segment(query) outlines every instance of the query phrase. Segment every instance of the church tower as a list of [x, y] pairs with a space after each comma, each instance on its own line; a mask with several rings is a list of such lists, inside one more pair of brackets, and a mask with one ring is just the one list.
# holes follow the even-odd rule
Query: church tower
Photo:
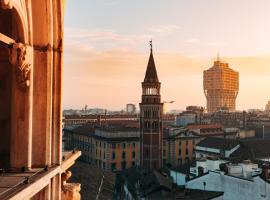
[[158, 79], [157, 73], [153, 56], [152, 45], [152, 41], [150, 41], [150, 55], [146, 71], [144, 80], [142, 83], [142, 97], [140, 105], [140, 165], [145, 169], [149, 169], [158, 168], [162, 167], [162, 138], [163, 140], [162, 127], [163, 103], [161, 103], [160, 89], [161, 85]]

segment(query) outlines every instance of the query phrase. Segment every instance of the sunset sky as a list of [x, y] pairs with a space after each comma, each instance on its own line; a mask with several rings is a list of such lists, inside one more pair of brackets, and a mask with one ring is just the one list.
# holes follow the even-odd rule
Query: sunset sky
[[237, 101], [237, 110], [252, 108], [264, 108], [270, 97], [270, 0], [264, 0], [69, 0], [66, 5], [64, 59], [64, 108], [76, 108], [80, 109], [86, 104], [90, 107], [106, 108], [111, 110], [124, 109], [126, 103], [139, 103], [141, 95], [141, 83], [144, 77], [149, 55], [149, 48], [148, 41], [152, 38], [154, 55], [159, 78], [162, 83], [161, 92], [163, 101], [176, 101], [168, 108], [173, 109], [183, 109], [188, 105], [198, 105], [205, 106], [205, 99], [202, 87], [202, 71], [211, 67], [218, 51], [220, 52], [221, 60], [229, 63], [230, 67], [240, 72], [240, 89]]

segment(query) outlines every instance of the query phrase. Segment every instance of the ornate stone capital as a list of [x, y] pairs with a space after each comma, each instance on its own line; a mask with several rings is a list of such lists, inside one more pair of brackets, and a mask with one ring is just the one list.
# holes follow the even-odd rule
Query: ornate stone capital
[[61, 175], [62, 182], [61, 186], [62, 185], [61, 199], [64, 200], [80, 200], [81, 198], [80, 192], [81, 188], [81, 184], [77, 183], [68, 183], [66, 182], [72, 175], [73, 174], [69, 171], [67, 171]]
[[14, 43], [10, 51], [10, 60], [11, 64], [15, 67], [17, 80], [19, 86], [23, 88], [28, 88], [30, 84], [30, 71], [32, 66], [33, 58], [33, 48], [27, 45], [20, 43]]
[[12, 9], [13, 7], [12, 0], [0, 0], [0, 7], [3, 9]]

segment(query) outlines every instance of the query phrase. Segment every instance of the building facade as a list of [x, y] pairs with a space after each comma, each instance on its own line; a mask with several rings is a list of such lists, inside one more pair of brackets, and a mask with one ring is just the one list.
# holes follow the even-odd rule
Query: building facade
[[133, 114], [136, 113], [136, 105], [134, 104], [126, 104], [126, 112], [129, 113]]
[[80, 158], [80, 160], [87, 163], [92, 164], [106, 171], [112, 171], [110, 172], [120, 171], [130, 167], [139, 165], [139, 133], [138, 128], [117, 127], [117, 128], [111, 126], [94, 128], [94, 127], [85, 125], [71, 130], [67, 129], [64, 129], [64, 133], [65, 147], [67, 150], [78, 149], [82, 150], [82, 155]]
[[217, 111], [221, 109], [226, 109], [230, 111], [235, 111], [236, 107], [236, 98], [238, 94], [239, 86], [239, 73], [230, 68], [229, 67], [228, 63], [223, 63], [218, 59], [214, 62], [214, 66], [207, 70], [203, 71], [203, 87], [207, 102], [207, 112], [212, 113]]
[[151, 50], [147, 68], [145, 75], [144, 81], [142, 83], [142, 97], [140, 105], [140, 142], [141, 154], [140, 163], [141, 167], [146, 169], [159, 168], [162, 166], [162, 141], [163, 137], [162, 130], [163, 124], [162, 126], [163, 104], [161, 101], [160, 88], [161, 84], [158, 79], [156, 68], [153, 55], [152, 48], [152, 41], [150, 41]]
[[62, 152], [62, 134], [61, 130], [62, 104], [62, 84], [63, 32], [64, 0], [36, 0], [32, 1], [22, 0], [0, 0], [0, 94], [1, 98], [0, 103], [0, 131], [1, 135], [0, 146], [0, 169], [1, 173], [0, 190], [0, 199], [32, 199], [30, 200], [43, 199], [63, 200], [68, 199], [80, 199], [80, 184], [65, 183], [71, 174], [66, 171], [74, 162], [81, 152]]
[[181, 113], [176, 117], [176, 125], [179, 126], [187, 126], [189, 124], [193, 124], [197, 123], [197, 114], [195, 112], [189, 111], [185, 111]]
[[169, 127], [171, 128], [167, 128], [164, 130], [163, 145], [163, 164], [166, 164], [172, 167], [175, 167], [184, 164], [188, 164], [192, 162], [195, 158], [195, 154], [194, 149], [196, 145], [200, 140], [199, 136], [195, 135], [187, 129], [185, 128], [173, 127]]

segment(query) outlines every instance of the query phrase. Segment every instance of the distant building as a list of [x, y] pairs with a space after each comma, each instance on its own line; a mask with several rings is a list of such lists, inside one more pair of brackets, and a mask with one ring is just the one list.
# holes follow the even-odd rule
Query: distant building
[[214, 62], [214, 66], [209, 69], [204, 71], [203, 76], [203, 87], [207, 102], [207, 112], [212, 113], [217, 111], [221, 109], [226, 109], [230, 111], [235, 111], [236, 107], [236, 98], [238, 93], [239, 87], [239, 73], [233, 70], [229, 67], [228, 63], [223, 63], [218, 59]]
[[139, 133], [138, 128], [121, 126], [122, 125], [111, 125], [104, 127], [94, 127], [91, 125], [86, 125], [79, 127], [72, 130], [65, 129], [64, 132], [65, 147], [70, 150], [79, 148], [82, 152], [82, 155], [80, 159], [85, 162], [95, 165], [100, 168], [106, 171], [119, 171], [139, 164]]
[[113, 114], [108, 115], [102, 114], [104, 115], [65, 115], [63, 118], [64, 127], [66, 128], [69, 127], [76, 127], [84, 124], [91, 123], [104, 124], [108, 122], [108, 123], [115, 122], [121, 122], [129, 125], [131, 123], [135, 124], [139, 124], [139, 116], [135, 114], [117, 114], [111, 115]]
[[183, 188], [176, 185], [165, 171], [158, 171], [156, 170], [146, 171], [142, 169], [133, 167], [124, 171], [118, 176], [116, 181], [117, 185], [115, 192], [115, 199], [141, 200], [165, 200], [173, 199], [192, 200], [219, 200], [223, 199], [223, 192], [209, 191], [198, 190], [188, 189]]
[[141, 155], [140, 162], [140, 166], [146, 169], [151, 169], [155, 168], [157, 169], [162, 167], [162, 145], [163, 133], [162, 135], [163, 127], [162, 121], [163, 111], [162, 113], [163, 104], [161, 101], [160, 89], [161, 85], [158, 78], [155, 64], [152, 49], [152, 40], [150, 43], [151, 48], [150, 55], [146, 71], [144, 80], [142, 83], [142, 97], [140, 105], [140, 141]]
[[[140, 148], [139, 135], [139, 127], [133, 125], [135, 124], [124, 122], [110, 122], [101, 126], [101, 127], [96, 123], [87, 124], [71, 128], [66, 128], [63, 130], [64, 134], [64, 146], [66, 150], [78, 149], [82, 151], [81, 161], [92, 164], [106, 171], [120, 171], [135, 165], [139, 165]], [[175, 167], [183, 164], [190, 163], [195, 159], [195, 151], [196, 144], [206, 137], [213, 136], [220, 137], [224, 137], [224, 132], [220, 133], [215, 129], [218, 127], [212, 127], [215, 131], [213, 135], [210, 128], [210, 134], [205, 134], [205, 129], [201, 132], [196, 129], [192, 129], [190, 130], [186, 128], [174, 126], [170, 126], [163, 129], [162, 157], [164, 165]], [[126, 156], [122, 157], [124, 152]]]
[[217, 136], [223, 136], [224, 134], [223, 126], [220, 124], [196, 124], [192, 125], [188, 125], [187, 128], [191, 131], [202, 137]]
[[187, 110], [183, 112], [178, 115], [177, 116], [176, 121], [176, 125], [179, 126], [187, 126], [189, 124], [193, 124], [202, 123], [202, 119], [204, 111], [204, 108], [199, 106], [187, 106], [186, 109]]
[[[269, 178], [269, 167], [263, 167], [261, 168], [256, 164], [249, 161], [245, 161], [240, 163], [229, 163], [225, 161], [217, 159], [208, 159], [206, 160], [197, 161], [196, 165], [195, 170], [198, 174], [196, 177], [189, 180], [185, 183], [186, 189], [196, 189], [208, 191], [215, 191], [224, 192], [223, 200], [258, 200], [269, 199], [269, 193], [270, 187]], [[196, 169], [200, 169], [199, 174]], [[192, 172], [192, 167], [190, 172]]]
[[258, 139], [254, 138], [234, 140], [234, 139], [219, 138], [213, 137], [208, 137], [198, 143], [194, 149], [197, 159], [205, 158], [210, 157], [215, 157], [224, 159], [236, 162], [242, 162], [245, 160], [250, 160], [253, 162], [264, 162], [262, 161], [270, 162], [270, 139]]
[[269, 113], [270, 109], [270, 102], [269, 100], [265, 107], [265, 111], [268, 111]]
[[[174, 183], [175, 183], [179, 186], [185, 187], [186, 190], [191, 189], [197, 189], [207, 191], [215, 191], [224, 192], [223, 200], [240, 200], [269, 199], [268, 194], [270, 187], [269, 180], [270, 182], [270, 169], [268, 160], [263, 160], [268, 153], [269, 155], [269, 148], [265, 149], [269, 146], [269, 141], [257, 140], [248, 140], [236, 141], [219, 138], [207, 138], [196, 146], [196, 157], [198, 152], [205, 155], [197, 157], [196, 162], [191, 166], [185, 165], [174, 167], [169, 170]], [[238, 160], [234, 160], [236, 155], [241, 155]], [[249, 158], [253, 158], [256, 157], [256, 159], [249, 160]]]
[[198, 113], [196, 114], [198, 115], [202, 115], [205, 111], [205, 110], [203, 107], [199, 106], [187, 106], [186, 109], [186, 111], [190, 111]]
[[237, 140], [221, 138], [213, 137], [210, 137], [206, 138], [197, 144], [195, 148], [196, 158], [206, 158], [210, 156], [214, 157], [225, 158], [229, 158], [231, 154], [239, 148], [240, 148], [240, 145], [238, 141]]
[[221, 124], [225, 127], [229, 128], [233, 127], [240, 128], [245, 128], [246, 126], [247, 115], [248, 115], [245, 111], [243, 112], [237, 112], [221, 111], [217, 111], [211, 115], [211, 122], [213, 123], [217, 123]]
[[188, 131], [189, 130], [185, 128], [173, 127], [169, 127], [164, 130], [163, 147], [163, 164], [165, 164], [175, 167], [173, 166], [178, 166], [183, 164], [190, 163], [195, 159], [195, 155], [194, 150], [196, 143], [198, 143], [200, 139], [200, 137]]
[[126, 107], [126, 111], [127, 113], [131, 113], [132, 114], [136, 112], [136, 105], [134, 104], [127, 104]]
[[195, 112], [189, 111], [185, 111], [181, 113], [177, 116], [176, 121], [176, 125], [181, 126], [187, 126], [189, 124], [193, 124], [197, 123], [197, 114]]

